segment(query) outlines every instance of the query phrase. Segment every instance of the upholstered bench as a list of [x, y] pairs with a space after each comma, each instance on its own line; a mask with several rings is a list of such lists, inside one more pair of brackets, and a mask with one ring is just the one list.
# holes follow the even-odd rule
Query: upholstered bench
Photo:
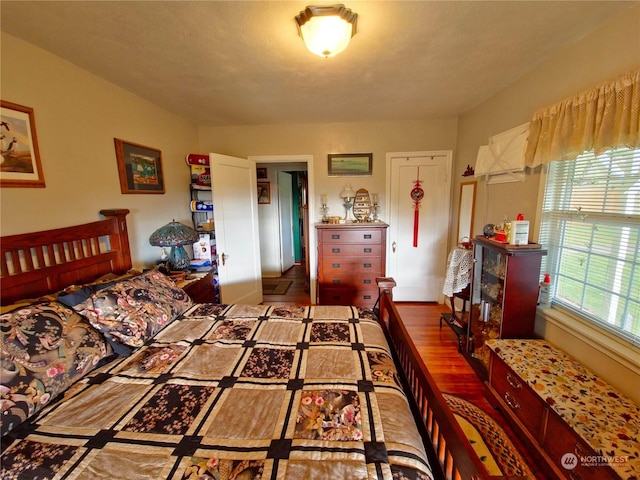
[[545, 461], [553, 475], [559, 478], [583, 479], [640, 478], [640, 407], [564, 352], [543, 340], [497, 339], [487, 341], [491, 356], [489, 370], [489, 391], [498, 405]]

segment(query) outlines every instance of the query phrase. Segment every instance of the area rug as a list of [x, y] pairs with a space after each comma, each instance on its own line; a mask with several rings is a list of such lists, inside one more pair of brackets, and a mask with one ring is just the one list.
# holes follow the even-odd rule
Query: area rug
[[294, 281], [287, 280], [263, 278], [262, 281], [263, 295], [284, 295], [287, 291]]
[[471, 403], [454, 395], [443, 394], [456, 419], [468, 438], [474, 450], [487, 469], [490, 475], [517, 476], [528, 476], [536, 478], [532, 471], [500, 425], [485, 412]]

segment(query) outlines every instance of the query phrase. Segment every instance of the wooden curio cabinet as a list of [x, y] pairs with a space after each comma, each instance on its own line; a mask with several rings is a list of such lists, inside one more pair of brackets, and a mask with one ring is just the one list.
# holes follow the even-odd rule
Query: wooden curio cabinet
[[468, 350], [486, 368], [489, 362], [489, 352], [485, 344], [486, 339], [501, 338], [533, 338], [542, 256], [546, 254], [539, 244], [519, 245], [504, 244], [482, 236], [477, 236], [474, 240], [474, 259], [472, 275], [471, 302], [471, 317], [468, 327]]

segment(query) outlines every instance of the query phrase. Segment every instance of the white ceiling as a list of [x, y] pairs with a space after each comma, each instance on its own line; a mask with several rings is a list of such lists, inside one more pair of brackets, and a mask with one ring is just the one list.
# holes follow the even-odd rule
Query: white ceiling
[[346, 51], [331, 59], [320, 58], [307, 51], [297, 33], [294, 17], [308, 5], [322, 5], [328, 2], [270, 1], [1, 1], [1, 30], [41, 47], [160, 106], [200, 125], [212, 126], [419, 119], [457, 116], [487, 99], [561, 49], [565, 48], [637, 2], [587, 1], [345, 1], [345, 5], [358, 14], [358, 30]]

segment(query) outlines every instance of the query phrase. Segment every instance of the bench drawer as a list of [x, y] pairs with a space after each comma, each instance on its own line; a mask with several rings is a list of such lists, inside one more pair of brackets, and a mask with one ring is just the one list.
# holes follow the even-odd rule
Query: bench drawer
[[562, 472], [566, 472], [566, 477], [572, 480], [605, 480], [618, 478], [608, 466], [601, 463], [592, 449], [562, 420], [554, 413], [550, 413], [547, 422], [545, 438], [543, 442], [544, 449], [553, 462], [559, 467]]
[[495, 355], [491, 355], [491, 364], [490, 383], [499, 396], [508, 406], [511, 410], [527, 429], [536, 439], [540, 438], [544, 418], [545, 406], [540, 399], [520, 377], [519, 377], [500, 359]]

